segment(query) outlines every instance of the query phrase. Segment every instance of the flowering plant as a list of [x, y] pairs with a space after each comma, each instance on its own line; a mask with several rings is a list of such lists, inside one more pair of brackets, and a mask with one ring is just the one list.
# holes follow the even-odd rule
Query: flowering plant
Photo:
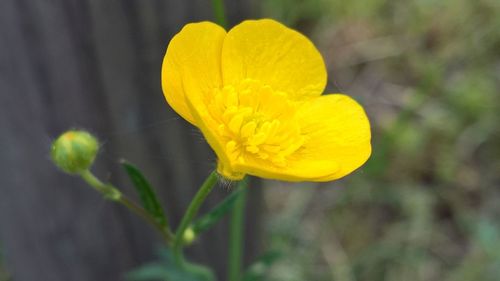
[[[185, 261], [182, 248], [188, 245], [202, 232], [209, 228], [228, 212], [232, 210], [231, 247], [228, 264], [230, 281], [242, 280], [241, 261], [242, 222], [246, 187], [245, 175], [288, 181], [329, 181], [343, 177], [361, 166], [371, 154], [369, 121], [362, 107], [350, 97], [340, 94], [321, 95], [325, 87], [327, 78], [326, 69], [320, 53], [305, 36], [273, 20], [246, 20], [227, 32], [222, 27], [210, 22], [191, 23], [185, 26], [170, 42], [162, 66], [162, 87], [167, 101], [177, 113], [200, 130], [218, 157], [217, 169], [209, 175], [193, 199], [176, 230], [172, 230], [154, 191], [140, 171], [129, 163], [122, 163], [140, 195], [141, 205], [135, 203], [109, 183], [103, 183], [89, 171], [98, 149], [98, 140], [84, 131], [70, 131], [60, 136], [52, 145], [52, 159], [63, 171], [79, 175], [90, 185], [107, 198], [123, 205], [139, 215], [157, 229], [174, 255], [164, 277], [168, 280], [216, 280], [210, 269]], [[232, 181], [239, 181], [238, 189], [209, 213], [196, 219], [199, 208], [218, 180], [217, 174]]]

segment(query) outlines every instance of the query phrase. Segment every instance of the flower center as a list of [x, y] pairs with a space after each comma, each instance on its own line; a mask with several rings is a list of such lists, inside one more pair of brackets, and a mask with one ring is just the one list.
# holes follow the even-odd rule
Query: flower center
[[213, 98], [209, 104], [209, 112], [218, 124], [217, 132], [224, 143], [226, 153], [231, 162], [243, 163], [250, 158], [267, 161], [279, 166], [285, 166], [288, 157], [302, 146], [304, 142], [304, 138], [295, 119], [296, 105], [288, 99], [285, 93], [273, 90], [270, 86], [264, 85], [259, 81], [246, 79], [237, 85], [228, 85], [220, 89], [216, 89]]

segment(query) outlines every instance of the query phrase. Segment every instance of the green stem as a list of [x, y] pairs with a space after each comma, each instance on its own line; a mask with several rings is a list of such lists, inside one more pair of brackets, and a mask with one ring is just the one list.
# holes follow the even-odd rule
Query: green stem
[[198, 191], [193, 199], [189, 205], [187, 210], [183, 217], [177, 230], [175, 234], [175, 238], [173, 246], [173, 251], [176, 262], [181, 266], [185, 266], [185, 263], [182, 250], [184, 234], [185, 231], [192, 221], [196, 215], [201, 205], [205, 200], [207, 196], [216, 184], [217, 180], [217, 174], [214, 170], [207, 178]]
[[125, 206], [130, 210], [134, 212], [138, 215], [144, 219], [151, 225], [159, 231], [162, 237], [166, 244], [170, 246], [173, 242], [174, 236], [169, 229], [165, 229], [162, 225], [157, 223], [157, 222], [145, 209], [138, 205], [127, 197], [123, 195], [122, 195], [119, 201], [118, 202]]
[[229, 243], [228, 266], [228, 281], [240, 281], [241, 279], [243, 244], [244, 222], [245, 212], [245, 208], [247, 187], [248, 185], [247, 179], [243, 179], [239, 184], [238, 189], [242, 192], [236, 200], [234, 207], [232, 211], [230, 223]]
[[212, 6], [214, 11], [215, 19], [216, 23], [223, 27], [223, 28], [227, 28], [227, 22], [225, 14], [224, 1], [222, 0], [212, 0]]
[[101, 181], [96, 177], [94, 176], [90, 170], [85, 170], [79, 174], [88, 184], [102, 194], [106, 198], [113, 201], [118, 201], [121, 197], [122, 195], [120, 191], [111, 185], [110, 184], [106, 184]]
[[144, 209], [140, 206], [135, 203], [127, 197], [120, 192], [117, 188], [110, 184], [104, 183], [94, 176], [90, 170], [86, 170], [80, 173], [80, 175], [87, 183], [99, 192], [106, 198], [121, 204], [142, 218], [159, 231], [159, 232], [167, 245], [171, 244], [173, 240], [173, 234], [167, 229], [163, 228], [163, 226], [157, 223], [155, 219]]

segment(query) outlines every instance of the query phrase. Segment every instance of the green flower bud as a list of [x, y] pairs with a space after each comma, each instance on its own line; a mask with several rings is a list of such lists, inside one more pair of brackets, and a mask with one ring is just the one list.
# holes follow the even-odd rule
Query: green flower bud
[[186, 245], [191, 245], [194, 241], [196, 238], [196, 234], [192, 228], [190, 227], [189, 227], [184, 231], [183, 236], [183, 244]]
[[53, 142], [51, 150], [51, 157], [54, 162], [59, 168], [68, 173], [73, 174], [80, 173], [90, 168], [93, 163], [99, 148], [99, 144], [96, 138], [87, 132], [76, 130], [71, 130], [64, 133]]

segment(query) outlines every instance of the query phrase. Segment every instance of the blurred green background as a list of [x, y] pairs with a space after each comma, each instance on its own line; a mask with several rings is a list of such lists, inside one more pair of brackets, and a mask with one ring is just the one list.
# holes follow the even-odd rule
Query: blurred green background
[[329, 72], [330, 92], [344, 92], [354, 97], [363, 104], [371, 120], [373, 135], [373, 154], [368, 163], [353, 175], [336, 182], [291, 188], [285, 184], [265, 183], [274, 187], [265, 189], [265, 198], [269, 213], [267, 220], [268, 246], [287, 253], [273, 266], [268, 280], [331, 280], [340, 281], [369, 280], [447, 280], [451, 281], [500, 280], [500, 1], [492, 0], [469, 1], [465, 0], [434, 1], [428, 0], [355, 0], [351, 1], [327, 0], [267, 0], [262, 3], [263, 15], [278, 19], [311, 36], [325, 58]]

